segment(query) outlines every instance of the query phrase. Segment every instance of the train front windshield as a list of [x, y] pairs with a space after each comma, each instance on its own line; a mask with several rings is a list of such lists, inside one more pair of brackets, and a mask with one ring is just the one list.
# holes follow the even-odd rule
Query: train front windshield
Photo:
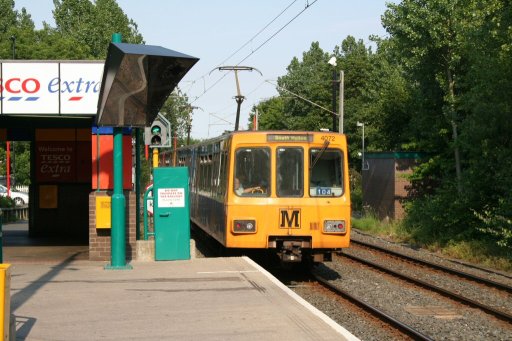
[[303, 173], [303, 149], [299, 147], [282, 147], [277, 149], [277, 171], [276, 175], [277, 197], [303, 197]]
[[[343, 196], [343, 154], [339, 149], [313, 148], [305, 151], [302, 147], [283, 147], [276, 148], [275, 183], [277, 197], [304, 197], [304, 189], [309, 188], [309, 197]], [[271, 156], [270, 148], [240, 148], [235, 152], [234, 192], [239, 196], [269, 196], [271, 192]], [[304, 163], [305, 153], [309, 153], [309, 186], [304, 184], [305, 174]]]
[[343, 193], [343, 161], [343, 156], [340, 150], [330, 149], [311, 149], [310, 154], [310, 196], [341, 196]]
[[241, 148], [236, 151], [235, 160], [235, 167], [234, 192], [240, 196], [268, 196], [270, 193], [270, 148]]

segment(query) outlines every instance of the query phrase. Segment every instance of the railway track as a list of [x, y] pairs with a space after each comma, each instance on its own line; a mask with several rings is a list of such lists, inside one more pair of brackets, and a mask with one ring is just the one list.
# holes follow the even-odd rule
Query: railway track
[[325, 279], [317, 275], [312, 274], [313, 278], [317, 281], [323, 286], [328, 289], [332, 292], [348, 300], [354, 304], [365, 310], [382, 321], [392, 326], [400, 332], [409, 336], [415, 340], [420, 340], [429, 341], [433, 340], [433, 339], [410, 326], [394, 318], [388, 314], [351, 294], [347, 291], [335, 286], [330, 283]]
[[413, 284], [438, 293], [451, 299], [472, 307], [477, 308], [487, 313], [508, 323], [512, 323], [512, 315], [506, 312], [499, 310], [463, 296], [457, 293], [448, 290], [427, 282], [394, 270], [380, 264], [375, 263], [354, 255], [351, 255], [346, 253], [342, 253], [341, 256], [352, 260], [399, 278]]
[[489, 287], [504, 291], [512, 294], [512, 287], [505, 284], [494, 281], [465, 272], [457, 270], [424, 260], [381, 247], [373, 244], [367, 243], [361, 241], [351, 240], [351, 243], [361, 246], [365, 248], [375, 250], [418, 264], [429, 267], [433, 269], [442, 271], [476, 283], [483, 284]]

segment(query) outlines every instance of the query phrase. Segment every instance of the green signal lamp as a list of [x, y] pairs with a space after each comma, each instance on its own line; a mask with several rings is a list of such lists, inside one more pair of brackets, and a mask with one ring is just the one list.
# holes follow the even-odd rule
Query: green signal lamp
[[161, 134], [161, 127], [156, 125], [151, 128], [151, 133], [155, 135], [156, 134]]

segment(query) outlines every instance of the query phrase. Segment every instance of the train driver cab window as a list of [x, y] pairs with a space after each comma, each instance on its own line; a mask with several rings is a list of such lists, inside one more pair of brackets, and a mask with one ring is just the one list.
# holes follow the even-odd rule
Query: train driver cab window
[[238, 196], [267, 197], [270, 192], [270, 152], [269, 148], [241, 148], [236, 150], [235, 157], [235, 169], [233, 182], [234, 186], [233, 190]]
[[304, 176], [303, 163], [303, 149], [295, 147], [279, 147], [277, 150], [277, 155], [276, 159], [277, 161], [276, 180], [277, 196], [282, 197], [302, 197], [304, 192], [304, 184], [303, 180]]
[[343, 192], [343, 157], [340, 150], [330, 149], [310, 149], [310, 156], [309, 164], [310, 170], [310, 179], [309, 192], [311, 197], [326, 196], [341, 196]]

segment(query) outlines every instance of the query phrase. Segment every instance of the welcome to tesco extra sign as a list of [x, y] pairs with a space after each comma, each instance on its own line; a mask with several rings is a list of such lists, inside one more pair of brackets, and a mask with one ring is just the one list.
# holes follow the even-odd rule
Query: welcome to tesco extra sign
[[104, 66], [104, 62], [30, 62], [26, 61], [20, 62], [10, 62], [0, 62], [0, 114], [19, 115], [32, 115], [36, 114], [53, 115], [69, 114], [84, 115], [96, 115], [97, 111], [98, 98], [101, 86], [102, 75]]

